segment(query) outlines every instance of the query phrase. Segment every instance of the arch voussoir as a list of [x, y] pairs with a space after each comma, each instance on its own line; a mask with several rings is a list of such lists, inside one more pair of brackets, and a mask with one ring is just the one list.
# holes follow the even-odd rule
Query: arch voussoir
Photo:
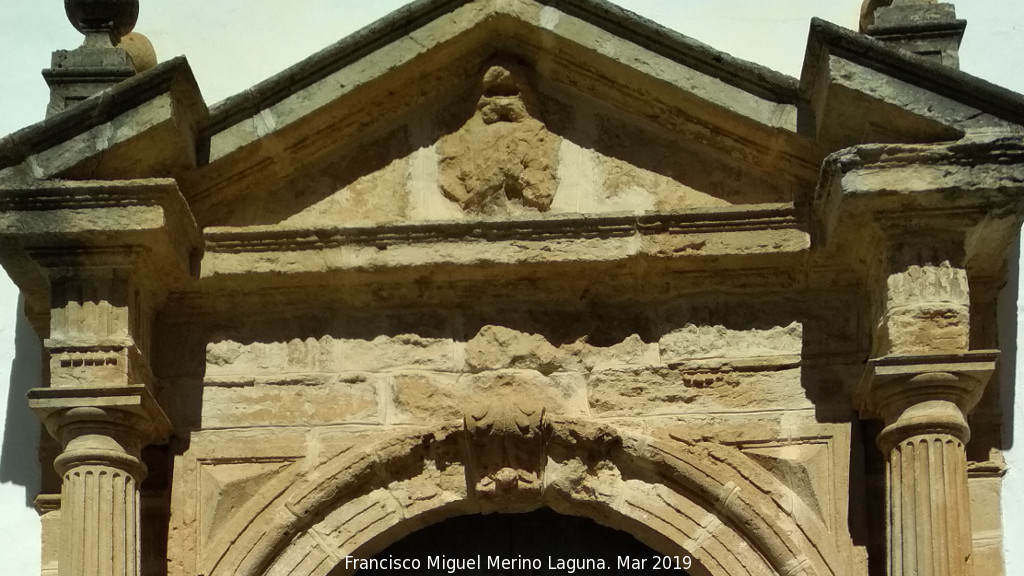
[[704, 576], [841, 576], [836, 553], [825, 539], [824, 527], [783, 507], [785, 486], [755, 469], [756, 465], [732, 448], [644, 435], [589, 421], [552, 420], [536, 423], [543, 438], [520, 443], [515, 432], [497, 434], [456, 425], [434, 430], [407, 431], [360, 450], [347, 451], [315, 468], [248, 519], [238, 538], [227, 544], [209, 576], [315, 576], [328, 574], [346, 556], [370, 556], [415, 530], [453, 516], [483, 512], [518, 512], [547, 506], [561, 513], [585, 517], [627, 532], [665, 554], [689, 553], [700, 566], [692, 572]]

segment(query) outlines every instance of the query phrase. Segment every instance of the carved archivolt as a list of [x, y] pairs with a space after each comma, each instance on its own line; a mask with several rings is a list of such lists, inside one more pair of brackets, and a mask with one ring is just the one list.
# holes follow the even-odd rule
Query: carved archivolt
[[312, 470], [268, 502], [254, 503], [222, 527], [223, 539], [212, 541], [202, 572], [211, 576], [281, 574], [292, 576], [327, 576], [345, 556], [368, 557], [419, 528], [452, 516], [492, 511], [513, 512], [548, 506], [562, 513], [581, 516], [626, 531], [664, 554], [690, 554], [698, 565], [690, 574], [712, 576], [747, 574], [754, 576], [837, 576], [847, 573], [825, 527], [780, 482], [735, 449], [712, 444], [646, 436], [595, 423], [548, 419], [542, 409], [508, 404], [469, 411], [464, 423], [439, 430], [406, 432], [366, 448], [348, 451]]

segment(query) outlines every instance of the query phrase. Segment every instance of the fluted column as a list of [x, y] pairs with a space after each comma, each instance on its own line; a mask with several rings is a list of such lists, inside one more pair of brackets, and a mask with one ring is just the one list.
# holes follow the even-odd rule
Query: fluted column
[[62, 511], [62, 538], [58, 571], [59, 576], [136, 576], [139, 572], [140, 556], [137, 544], [139, 531], [139, 486], [145, 477], [145, 468], [139, 456], [140, 444], [138, 427], [133, 425], [134, 416], [117, 411], [92, 408], [74, 408], [54, 416], [57, 435], [65, 446], [63, 452], [55, 461], [55, 468], [62, 477], [62, 502], [67, 503]]
[[55, 459], [54, 466], [62, 478], [61, 507], [61, 533], [58, 569], [58, 576], [139, 576], [140, 562], [139, 488], [147, 473], [140, 456], [142, 446], [169, 434], [169, 422], [145, 386], [115, 386], [111, 387], [39, 388], [29, 392], [30, 405], [40, 416], [53, 436], [60, 441], [64, 451]]
[[998, 354], [993, 351], [970, 351], [970, 293], [965, 258], [966, 235], [955, 226], [937, 228], [912, 219], [908, 223], [894, 222], [886, 228], [887, 252], [878, 300], [880, 307], [874, 337], [875, 360], [871, 360], [863, 392], [865, 413], [884, 419], [885, 427], [876, 441], [886, 460], [888, 576], [970, 576], [971, 538], [965, 445], [971, 436], [966, 417], [981, 398]]
[[[878, 438], [878, 445], [886, 456], [886, 493], [888, 505], [889, 576], [966, 576], [970, 549], [965, 444], [969, 438], [969, 429], [960, 407], [941, 391], [944, 386], [960, 386], [960, 377], [949, 373], [925, 373], [891, 385], [897, 389], [881, 400], [881, 407], [887, 425]], [[930, 391], [939, 398], [926, 398]]]
[[965, 446], [970, 435], [965, 415], [976, 404], [993, 369], [996, 356], [993, 352], [974, 352], [956, 355], [892, 356], [871, 362], [869, 403], [872, 410], [887, 423], [876, 442], [886, 458], [888, 576], [969, 576], [970, 536], [969, 503]]
[[[59, 576], [133, 576], [138, 574], [140, 560], [137, 545], [139, 496], [135, 477], [119, 468], [97, 465], [77, 467], [64, 473], [62, 496], [69, 504], [62, 512], [62, 531], [61, 554], [58, 569]], [[75, 545], [85, 541], [85, 546]]]

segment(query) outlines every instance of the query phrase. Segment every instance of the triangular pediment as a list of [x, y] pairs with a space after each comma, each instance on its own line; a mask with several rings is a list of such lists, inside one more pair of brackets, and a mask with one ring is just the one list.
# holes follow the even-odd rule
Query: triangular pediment
[[[370, 129], [345, 139], [324, 131], [321, 136], [295, 132], [298, 138], [323, 138], [287, 166], [280, 166], [280, 156], [255, 173], [261, 177], [250, 181], [236, 195], [222, 194], [215, 208], [218, 218], [208, 223], [223, 226], [280, 226], [284, 228], [328, 228], [338, 226], [540, 217], [545, 215], [663, 212], [739, 205], [792, 203], [798, 190], [812, 187], [817, 167], [796, 155], [809, 147], [794, 134], [789, 144], [794, 160], [783, 167], [760, 142], [740, 144], [710, 132], [707, 125], [672, 114], [644, 117], [547, 76], [534, 55], [492, 50], [492, 55], [461, 77], [464, 81], [445, 95], [423, 102], [397, 118], [381, 119]], [[238, 153], [240, 161], [260, 154], [259, 145]], [[716, 112], [733, 121], [732, 112]], [[206, 170], [217, 171], [217, 161]], [[765, 140], [773, 130], [763, 129]]]
[[[174, 177], [200, 228], [261, 226], [312, 229], [346, 226], [572, 214], [655, 213], [754, 205], [805, 205], [814, 192], [822, 159], [839, 148], [867, 142], [946, 142], [974, 129], [1019, 130], [1024, 102], [1016, 95], [823, 22], [813, 23], [803, 76], [800, 81], [729, 56], [600, 0], [433, 0], [413, 4], [239, 95], [206, 109], [184, 60], [170, 61], [42, 123], [6, 138], [0, 148], [2, 179], [10, 183], [52, 179], [91, 180]], [[518, 97], [524, 113], [513, 120], [486, 121], [487, 97]], [[487, 75], [504, 63], [513, 68], [516, 94], [487, 95]]]
[[[317, 227], [576, 213], [652, 212], [742, 204], [793, 203], [798, 192], [812, 189], [823, 152], [796, 131], [795, 80], [736, 60], [696, 43], [592, 2], [586, 15], [529, 0], [513, 2], [470, 2], [448, 7], [453, 11], [396, 34], [386, 47], [347, 62], [341, 45], [336, 48], [331, 70], [297, 92], [284, 92], [276, 79], [212, 109], [205, 163], [186, 184], [185, 192], [203, 225]], [[594, 23], [597, 7], [618, 18], [620, 29], [609, 31]], [[324, 68], [328, 62], [314, 59], [287, 73], [288, 78]], [[652, 26], [641, 40], [621, 23]], [[509, 74], [509, 86], [497, 86], [493, 74]], [[514, 117], [501, 117], [500, 107], [515, 108]], [[675, 42], [672, 51], [654, 40]]]

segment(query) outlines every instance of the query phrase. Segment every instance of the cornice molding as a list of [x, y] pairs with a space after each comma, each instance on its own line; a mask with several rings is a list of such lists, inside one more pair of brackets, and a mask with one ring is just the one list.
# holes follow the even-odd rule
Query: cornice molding
[[433, 223], [333, 228], [299, 228], [289, 229], [273, 226], [236, 228], [220, 227], [209, 228], [204, 233], [207, 253], [288, 252], [329, 249], [344, 246], [365, 246], [384, 247], [399, 244], [423, 244], [446, 241], [511, 241], [518, 240], [541, 241], [564, 239], [604, 239], [665, 234], [725, 233], [764, 230], [799, 229], [801, 223], [792, 204], [739, 206], [722, 209], [674, 213], [660, 213], [637, 215], [563, 216], [526, 219], [457, 222], [449, 221]]

